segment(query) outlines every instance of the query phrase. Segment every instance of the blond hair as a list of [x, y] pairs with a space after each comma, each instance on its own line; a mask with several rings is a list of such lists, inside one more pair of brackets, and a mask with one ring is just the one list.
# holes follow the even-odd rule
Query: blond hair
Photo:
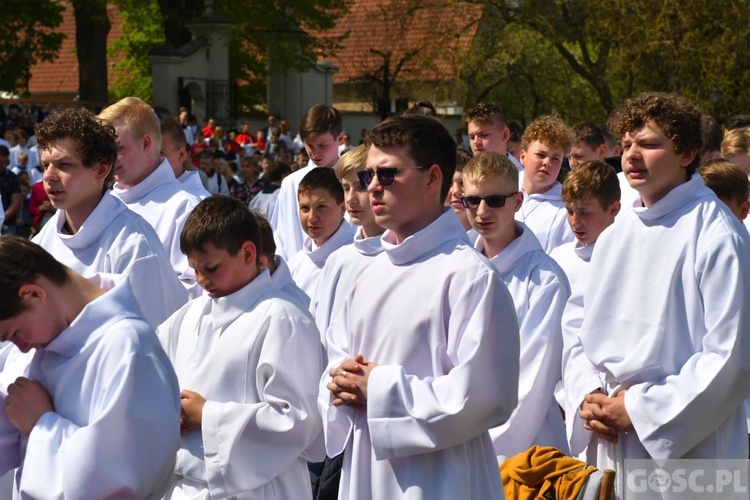
[[150, 136], [157, 152], [161, 147], [161, 127], [158, 117], [153, 109], [147, 103], [136, 97], [126, 97], [104, 109], [99, 115], [99, 118], [108, 122], [114, 126], [118, 122], [122, 122], [130, 133], [137, 139], [146, 135]]
[[722, 156], [726, 157], [738, 154], [743, 155], [750, 155], [750, 127], [743, 127], [745, 128], [740, 128], [729, 130], [724, 133], [724, 137], [721, 143], [721, 152]]
[[348, 151], [341, 157], [339, 159], [336, 169], [336, 174], [339, 179], [340, 180], [350, 173], [365, 170], [368, 152], [368, 149], [366, 145], [362, 144]]
[[518, 170], [512, 161], [503, 154], [491, 152], [484, 152], [474, 157], [467, 163], [462, 172], [464, 182], [471, 181], [480, 184], [484, 182], [490, 177], [499, 177], [506, 180], [514, 186], [518, 186]]

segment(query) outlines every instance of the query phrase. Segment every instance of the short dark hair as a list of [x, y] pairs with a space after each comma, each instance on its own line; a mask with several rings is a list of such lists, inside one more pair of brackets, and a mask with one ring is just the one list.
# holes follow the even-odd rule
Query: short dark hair
[[302, 117], [300, 127], [300, 138], [304, 141], [310, 138], [315, 137], [329, 133], [336, 139], [343, 129], [343, 121], [340, 112], [334, 107], [321, 104], [313, 106], [306, 111]]
[[601, 127], [590, 121], [584, 121], [575, 124], [571, 129], [573, 134], [573, 144], [583, 143], [590, 148], [595, 150], [602, 145], [606, 144], [605, 135]]
[[625, 104], [616, 110], [610, 118], [609, 123], [610, 129], [621, 138], [627, 133], [644, 127], [648, 121], [652, 121], [661, 129], [672, 144], [676, 154], [683, 154], [696, 149], [696, 156], [686, 170], [688, 176], [692, 175], [700, 163], [700, 154], [703, 142], [702, 137], [701, 118], [702, 114], [694, 103], [688, 98], [674, 94], [652, 92], [640, 94], [627, 100]]
[[238, 199], [220, 195], [210, 197], [205, 199], [195, 207], [188, 217], [180, 237], [180, 249], [186, 255], [193, 251], [202, 251], [207, 243], [211, 243], [218, 249], [226, 250], [230, 255], [236, 255], [246, 241], [250, 241], [255, 245], [258, 255], [262, 254], [262, 249], [258, 225], [256, 219], [247, 205]]
[[111, 124], [95, 116], [83, 107], [76, 106], [65, 108], [46, 117], [36, 128], [36, 135], [38, 146], [40, 152], [49, 148], [55, 142], [68, 138], [72, 139], [76, 146], [76, 154], [79, 155], [84, 166], [91, 167], [97, 162], [110, 166], [110, 170], [104, 185], [109, 185], [114, 176], [114, 165], [116, 161], [118, 152], [118, 144], [115, 129]]
[[472, 158], [471, 154], [463, 149], [457, 149], [456, 154], [457, 159], [455, 171], [458, 172], [462, 172], [466, 166]]
[[69, 269], [59, 262], [42, 247], [24, 238], [13, 236], [1, 236], [0, 241], [0, 302], [2, 306], [0, 310], [0, 320], [5, 320], [16, 316], [23, 312], [25, 307], [18, 293], [21, 286], [32, 282], [39, 277], [46, 278], [56, 285], [61, 286], [70, 281]]
[[268, 183], [280, 182], [283, 178], [291, 173], [291, 169], [289, 165], [283, 162], [279, 161], [274, 161], [268, 168], [265, 175]]
[[744, 128], [750, 126], [750, 115], [740, 114], [731, 116], [724, 121], [724, 130], [731, 130], [739, 128]]
[[10, 155], [9, 149], [8, 147], [4, 145], [0, 145], [0, 156], [5, 157], [9, 157]]
[[711, 151], [720, 151], [724, 134], [724, 131], [718, 122], [712, 115], [704, 114], [701, 119], [701, 124], [703, 144], [702, 154]]
[[508, 129], [509, 127], [510, 135], [508, 141], [511, 142], [520, 144], [524, 131], [523, 127], [518, 121], [512, 120], [507, 123]]
[[251, 207], [250, 211], [255, 216], [258, 226], [261, 240], [262, 254], [270, 259], [274, 257], [276, 253], [276, 246], [272, 227], [267, 219], [260, 210]]
[[339, 204], [344, 203], [344, 190], [333, 169], [324, 167], [316, 167], [306, 174], [299, 184], [298, 191], [298, 195], [307, 194], [316, 189], [322, 189], [329, 193], [334, 200]]
[[187, 143], [184, 131], [176, 118], [168, 118], [160, 120], [160, 125], [162, 136], [169, 135], [173, 140], [177, 147], [187, 147]]
[[448, 130], [437, 120], [433, 118], [415, 115], [390, 117], [376, 125], [366, 134], [365, 141], [368, 146], [382, 147], [395, 146], [406, 147], [407, 153], [419, 166], [428, 167], [434, 164], [439, 166], [443, 176], [441, 188], [441, 200], [444, 200], [449, 192], [456, 166], [456, 146]]
[[426, 100], [423, 100], [416, 103], [404, 111], [402, 115], [415, 115], [426, 116], [436, 118], [437, 116], [437, 112], [435, 106], [431, 102]]
[[493, 123], [493, 122], [501, 126], [507, 126], [507, 121], [501, 106], [495, 102], [486, 102], [482, 103], [479, 103], [465, 111], [465, 121], [467, 125], [472, 121], [484, 124]]

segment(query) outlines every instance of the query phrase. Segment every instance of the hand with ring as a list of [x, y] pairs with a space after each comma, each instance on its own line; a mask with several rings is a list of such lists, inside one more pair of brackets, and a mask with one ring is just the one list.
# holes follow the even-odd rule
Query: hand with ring
[[360, 354], [354, 359], [348, 360], [330, 370], [331, 381], [326, 386], [332, 394], [332, 402], [334, 406], [349, 405], [354, 405], [361, 406], [365, 400], [365, 391], [361, 390], [366, 386], [366, 377], [375, 364], [364, 361], [364, 357]]

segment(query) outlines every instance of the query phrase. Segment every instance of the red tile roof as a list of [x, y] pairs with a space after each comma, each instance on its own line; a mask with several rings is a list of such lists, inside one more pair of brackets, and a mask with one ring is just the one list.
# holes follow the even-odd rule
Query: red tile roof
[[[361, 80], [365, 74], [382, 68], [384, 58], [372, 51], [378, 51], [391, 56], [391, 71], [410, 51], [416, 54], [407, 58], [398, 81], [430, 80], [449, 80], [455, 77], [459, 62], [466, 54], [476, 33], [478, 21], [482, 12], [482, 7], [474, 4], [461, 3], [446, 5], [445, 0], [435, 0], [427, 7], [415, 8], [414, 0], [354, 0], [348, 14], [340, 18], [333, 29], [319, 34], [337, 36], [348, 34], [341, 47], [336, 53], [320, 59], [331, 62], [340, 68], [334, 79], [334, 84]], [[430, 3], [422, 1], [421, 6]]]
[[[63, 41], [56, 61], [40, 62], [31, 67], [30, 91], [32, 95], [48, 94], [71, 94], [76, 95], [78, 91], [78, 62], [76, 56], [75, 38], [76, 34], [73, 6], [67, 2], [61, 23], [57, 30], [66, 35]], [[108, 45], [122, 36], [122, 19], [117, 8], [113, 5], [108, 4], [109, 16], [111, 27], [108, 37]], [[119, 61], [120, 57], [108, 58], [108, 80], [111, 84], [116, 75], [112, 68]]]

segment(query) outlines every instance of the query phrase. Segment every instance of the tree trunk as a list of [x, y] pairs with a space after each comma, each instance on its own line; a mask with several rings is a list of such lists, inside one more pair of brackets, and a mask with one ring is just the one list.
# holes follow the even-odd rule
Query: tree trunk
[[101, 102], [104, 106], [108, 101], [107, 48], [107, 37], [111, 26], [107, 15], [106, 0], [72, 0], [75, 15], [76, 31], [76, 49], [79, 66], [79, 98], [84, 101]]

